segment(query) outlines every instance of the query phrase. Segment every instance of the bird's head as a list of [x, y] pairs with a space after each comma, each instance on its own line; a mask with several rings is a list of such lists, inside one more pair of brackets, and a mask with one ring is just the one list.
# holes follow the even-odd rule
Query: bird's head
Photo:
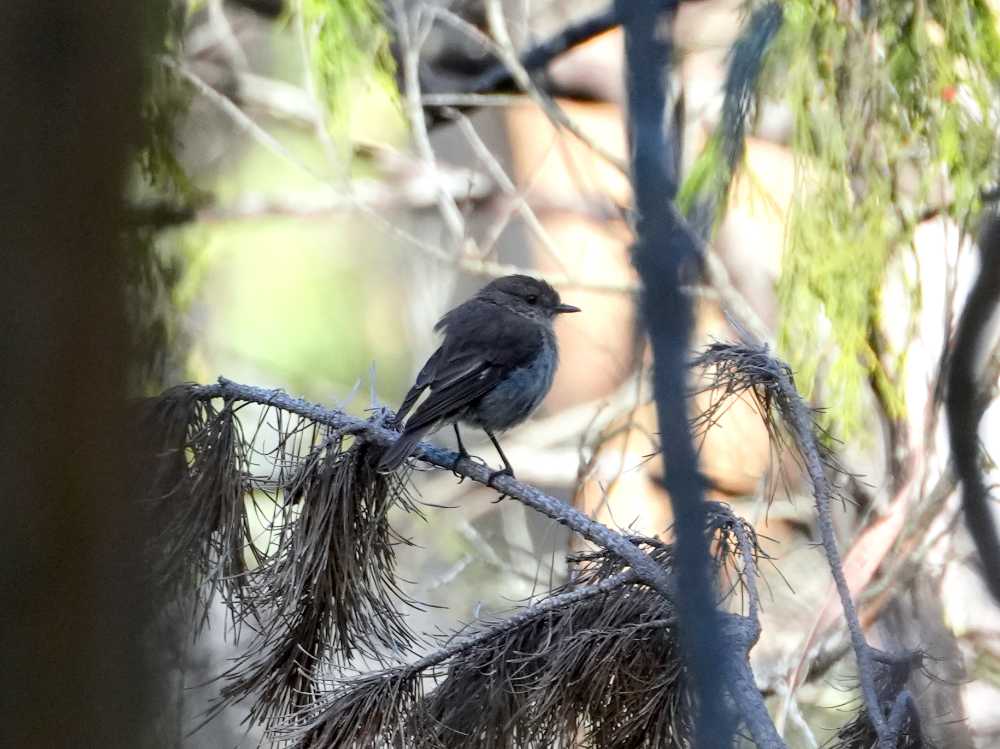
[[482, 289], [477, 296], [482, 299], [501, 306], [525, 317], [543, 322], [550, 321], [558, 314], [581, 311], [578, 307], [562, 303], [558, 292], [547, 282], [524, 275], [512, 275], [496, 279]]

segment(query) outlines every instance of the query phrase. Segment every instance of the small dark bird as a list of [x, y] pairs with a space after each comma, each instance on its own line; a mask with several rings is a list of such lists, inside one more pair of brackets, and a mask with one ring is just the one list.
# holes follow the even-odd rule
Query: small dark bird
[[558, 350], [552, 322], [557, 314], [581, 311], [577, 307], [561, 303], [559, 295], [548, 283], [523, 275], [513, 275], [494, 280], [472, 298], [447, 313], [435, 326], [435, 331], [444, 332], [443, 343], [424, 365], [398, 411], [397, 420], [402, 421], [428, 388], [429, 393], [406, 422], [400, 438], [386, 451], [379, 464], [380, 471], [394, 470], [407, 458], [424, 435], [448, 424], [454, 425], [460, 456], [468, 457], [457, 426], [460, 421], [482, 428], [495, 446], [505, 467], [494, 474], [514, 475], [494, 433], [511, 428], [523, 421], [539, 406], [550, 388], [558, 361]]

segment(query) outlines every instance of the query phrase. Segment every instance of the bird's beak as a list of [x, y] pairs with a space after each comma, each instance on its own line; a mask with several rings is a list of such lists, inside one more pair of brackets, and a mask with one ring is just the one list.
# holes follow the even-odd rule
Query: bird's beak
[[565, 304], [559, 304], [555, 307], [555, 311], [557, 314], [566, 313], [572, 313], [579, 312], [582, 310], [576, 306]]

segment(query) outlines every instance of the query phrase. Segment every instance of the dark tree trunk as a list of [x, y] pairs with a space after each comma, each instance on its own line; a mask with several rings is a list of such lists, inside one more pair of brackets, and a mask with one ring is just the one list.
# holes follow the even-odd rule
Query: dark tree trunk
[[0, 30], [0, 321], [0, 387], [5, 408], [0, 423], [0, 482], [5, 501], [0, 533], [0, 588], [3, 594], [0, 630], [0, 670], [3, 680], [0, 716], [4, 746], [136, 747], [148, 743], [152, 677], [144, 655], [143, 636], [152, 606], [143, 584], [144, 529], [131, 494], [130, 459], [125, 417], [125, 384], [130, 365], [124, 291], [125, 277], [122, 196], [131, 151], [139, 136], [144, 43], [163, 16], [162, 3], [130, 0], [95, 0], [80, 3], [36, 2], [6, 4]]

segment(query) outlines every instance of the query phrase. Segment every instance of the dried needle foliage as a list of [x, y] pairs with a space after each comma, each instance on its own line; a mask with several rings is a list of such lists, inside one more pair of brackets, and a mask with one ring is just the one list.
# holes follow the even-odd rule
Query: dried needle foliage
[[[903, 711], [899, 714], [899, 722], [897, 749], [932, 749], [932, 744], [922, 735], [919, 716], [915, 704], [908, 694], [902, 693], [914, 667], [920, 667], [923, 657], [918, 651], [889, 661], [876, 663], [875, 683], [881, 705], [886, 719], [891, 721], [893, 710]], [[832, 742], [828, 745], [829, 749], [876, 749], [879, 744], [877, 735], [868, 717], [866, 708], [862, 705], [855, 717], [839, 730]]]
[[316, 668], [330, 660], [345, 661], [359, 656], [378, 659], [385, 650], [398, 655], [408, 651], [414, 639], [403, 621], [405, 607], [412, 604], [399, 589], [394, 576], [396, 544], [406, 542], [390, 526], [388, 512], [395, 507], [416, 511], [403, 480], [375, 473], [377, 450], [360, 438], [270, 405], [255, 413], [256, 429], [244, 431], [236, 413], [249, 404], [227, 399], [217, 409], [214, 389], [181, 385], [155, 401], [149, 412], [153, 451], [159, 458], [151, 475], [156, 510], [166, 517], [160, 545], [160, 578], [174, 593], [196, 590], [203, 619], [213, 595], [219, 593], [231, 611], [236, 635], [243, 626], [253, 631], [250, 647], [223, 676], [225, 683], [212, 714], [230, 703], [250, 698], [250, 720], [262, 723], [316, 701]]
[[832, 438], [819, 422], [813, 410], [810, 425], [797, 425], [794, 415], [793, 398], [797, 398], [793, 373], [788, 365], [773, 356], [766, 346], [758, 346], [717, 342], [708, 346], [692, 360], [692, 368], [704, 371], [704, 380], [699, 391], [710, 395], [709, 404], [693, 419], [693, 431], [697, 439], [703, 439], [735, 399], [743, 399], [754, 406], [768, 431], [768, 441], [773, 451], [783, 453], [791, 441], [792, 455], [801, 463], [807, 459], [803, 454], [803, 436], [800, 427], [805, 426], [816, 436], [815, 445], [824, 468], [834, 474], [844, 474], [845, 470], [831, 448]]
[[212, 402], [198, 399], [190, 386], [180, 386], [170, 390], [147, 406], [150, 452], [156, 459], [151, 476], [151, 498], [162, 529], [155, 561], [156, 576], [168, 591], [182, 593], [197, 590], [197, 610], [203, 623], [213, 596], [220, 593], [238, 618], [242, 618], [243, 591], [248, 565], [244, 553], [249, 526], [245, 497], [249, 489], [249, 453], [233, 402], [225, 401], [220, 410]]
[[[678, 643], [674, 604], [636, 582], [636, 576], [610, 553], [602, 550], [572, 556], [572, 581], [504, 620], [482, 624], [417, 661], [339, 683], [325, 701], [294, 717], [294, 725], [276, 735], [296, 739], [296, 747], [388, 747], [392, 746], [504, 748], [513, 747], [686, 747], [691, 745], [692, 699]], [[750, 529], [725, 506], [713, 505], [708, 532], [715, 542], [717, 573], [728, 567], [742, 569], [738, 537]], [[656, 539], [632, 538], [633, 542], [667, 570], [672, 567], [673, 547]], [[296, 729], [305, 719], [312, 722], [306, 730]], [[756, 538], [748, 537], [755, 550]]]
[[227, 675], [229, 682], [221, 692], [222, 704], [253, 696], [250, 719], [261, 723], [296, 711], [318, 698], [316, 669], [328, 660], [348, 661], [359, 655], [378, 660], [382, 651], [406, 652], [414, 641], [402, 618], [399, 604], [412, 604], [397, 585], [394, 575], [394, 544], [407, 542], [390, 527], [386, 513], [399, 497], [408, 502], [405, 487], [395, 477], [379, 474], [374, 470], [380, 454], [370, 444], [334, 432], [311, 450], [304, 464], [283, 489], [285, 496], [301, 501], [301, 512], [281, 530], [277, 549], [252, 576], [253, 594], [264, 616], [247, 651]]

